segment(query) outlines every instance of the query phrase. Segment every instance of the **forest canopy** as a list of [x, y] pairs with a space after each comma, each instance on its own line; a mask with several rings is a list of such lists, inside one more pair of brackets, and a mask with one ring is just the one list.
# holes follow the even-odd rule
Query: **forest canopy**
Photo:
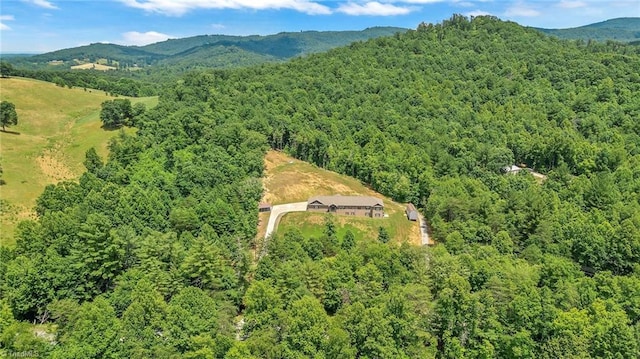
[[[48, 186], [37, 202], [38, 219], [20, 224], [15, 248], [0, 248], [0, 345], [13, 352], [32, 350], [56, 358], [182, 357], [249, 358], [632, 358], [640, 356], [640, 93], [640, 49], [629, 45], [559, 40], [493, 17], [468, 18], [456, 15], [440, 24], [421, 24], [416, 29], [276, 65], [190, 73], [163, 90], [159, 105], [136, 118], [136, 135], [121, 134], [111, 142], [107, 160], [88, 152], [86, 173], [77, 181]], [[300, 159], [354, 177], [398, 201], [415, 203], [427, 217], [437, 245], [428, 249], [370, 238], [359, 241], [337, 237], [329, 219], [322, 237], [306, 237], [294, 230], [268, 240], [268, 255], [254, 260], [258, 204], [262, 193], [263, 155], [268, 148], [286, 151]], [[518, 163], [547, 175], [544, 182], [525, 172], [506, 176], [501, 168]], [[33, 321], [44, 324], [54, 339], [33, 335]]]

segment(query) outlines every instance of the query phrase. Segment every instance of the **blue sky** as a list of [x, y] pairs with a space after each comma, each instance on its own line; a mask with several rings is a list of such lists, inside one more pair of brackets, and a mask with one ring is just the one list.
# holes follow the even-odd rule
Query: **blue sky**
[[455, 13], [470, 15], [491, 14], [505, 20], [512, 20], [524, 25], [551, 28], [574, 27], [617, 17], [640, 17], [640, 0], [522, 0], [510, 1], [488, 0], [309, 0], [16, 0], [0, 0], [0, 53], [44, 52], [99, 42], [107, 42], [128, 45], [142, 45], [167, 39], [206, 34], [248, 35], [255, 34], [264, 35], [287, 31], [316, 30], [359, 30], [374, 26], [392, 26], [415, 28], [421, 22], [439, 22]]

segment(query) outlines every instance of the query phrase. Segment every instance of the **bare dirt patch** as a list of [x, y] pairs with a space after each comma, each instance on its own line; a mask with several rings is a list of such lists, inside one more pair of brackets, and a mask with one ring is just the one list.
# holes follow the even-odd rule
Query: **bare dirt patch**
[[381, 195], [365, 186], [356, 179], [317, 167], [309, 163], [295, 159], [281, 152], [275, 151], [268, 151], [265, 160], [265, 177], [263, 182], [265, 189], [264, 201], [275, 204], [305, 201], [311, 196], [340, 194], [345, 195], [368, 195], [382, 197]]
[[42, 172], [49, 180], [49, 182], [57, 182], [71, 179], [77, 177], [65, 164], [54, 151], [50, 150], [44, 150], [46, 151], [36, 158], [36, 161], [40, 168]]

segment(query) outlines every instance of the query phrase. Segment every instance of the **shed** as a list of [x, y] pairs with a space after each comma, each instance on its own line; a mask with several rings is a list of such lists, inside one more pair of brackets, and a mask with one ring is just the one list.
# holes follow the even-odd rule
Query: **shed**
[[408, 220], [413, 221], [417, 221], [418, 219], [418, 212], [414, 205], [411, 203], [409, 203], [406, 208], [406, 210], [405, 212], [407, 216]]
[[270, 212], [272, 208], [272, 206], [270, 203], [260, 202], [258, 208], [260, 213], [261, 212]]

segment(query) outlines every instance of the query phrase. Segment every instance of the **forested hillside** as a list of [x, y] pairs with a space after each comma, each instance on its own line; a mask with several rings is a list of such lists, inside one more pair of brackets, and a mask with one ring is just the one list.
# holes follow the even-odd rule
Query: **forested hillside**
[[562, 39], [579, 39], [585, 41], [591, 40], [596, 41], [601, 41], [636, 42], [640, 41], [640, 17], [631, 17], [627, 18], [618, 18], [574, 28], [562, 29], [545, 29], [537, 28], [537, 30]]
[[[374, 27], [358, 31], [308, 31], [293, 33], [285, 32], [273, 35], [261, 36], [256, 35], [248, 36], [205, 35], [169, 40], [144, 46], [125, 46], [114, 44], [100, 43], [60, 50], [38, 55], [3, 58], [3, 72], [15, 76], [28, 77], [56, 83], [61, 86], [87, 87], [125, 96], [149, 96], [159, 94], [163, 84], [174, 81], [187, 72], [198, 69], [209, 68], [232, 68], [252, 66], [266, 63], [283, 62], [294, 57], [320, 52], [355, 42], [407, 31], [407, 29], [392, 27]], [[92, 64], [99, 62], [115, 68], [106, 72], [88, 69], [80, 70], [71, 70], [72, 66], [82, 64]]]
[[[0, 250], [0, 344], [11, 352], [32, 350], [54, 358], [146, 358], [150, 357], [285, 358], [633, 358], [640, 356], [640, 90], [640, 49], [629, 45], [567, 42], [491, 17], [466, 18], [457, 15], [439, 25], [419, 25], [416, 30], [361, 43], [277, 65], [189, 74], [165, 89], [158, 106], [139, 118], [137, 136], [122, 135], [113, 141], [106, 162], [89, 153], [81, 180], [48, 187], [38, 201], [38, 219], [19, 226], [16, 248]], [[425, 213], [438, 246], [423, 248], [336, 236], [335, 225], [328, 218], [323, 236], [307, 238], [294, 230], [269, 241], [268, 254], [255, 264], [252, 254], [265, 149], [283, 149], [298, 158], [357, 178], [395, 200], [415, 202]], [[502, 167], [520, 163], [548, 175], [540, 182], [527, 173], [504, 175]], [[37, 336], [33, 335], [32, 321], [43, 323]]]
[[[124, 46], [115, 44], [99, 43], [73, 48], [59, 50], [26, 58], [15, 59], [20, 63], [45, 64], [51, 61], [60, 61], [71, 64], [77, 59], [94, 62], [100, 59], [107, 59], [123, 69], [134, 66], [142, 67], [158, 64], [171, 64], [184, 61], [183, 54], [201, 53], [198, 57], [187, 62], [190, 66], [207, 65], [211, 67], [230, 67], [251, 65], [257, 63], [280, 61], [307, 54], [326, 51], [332, 48], [346, 45], [350, 43], [406, 31], [407, 29], [391, 27], [376, 27], [358, 31], [316, 31], [286, 32], [266, 36], [254, 35], [250, 36], [204, 35], [168, 40], [144, 46]], [[235, 61], [225, 62], [219, 54], [233, 49], [246, 51], [246, 60], [239, 56]]]

